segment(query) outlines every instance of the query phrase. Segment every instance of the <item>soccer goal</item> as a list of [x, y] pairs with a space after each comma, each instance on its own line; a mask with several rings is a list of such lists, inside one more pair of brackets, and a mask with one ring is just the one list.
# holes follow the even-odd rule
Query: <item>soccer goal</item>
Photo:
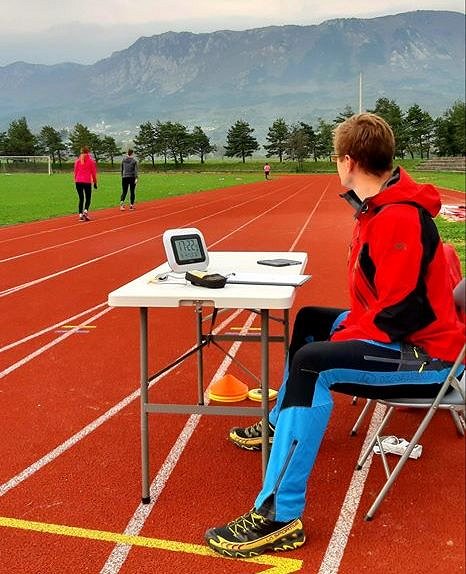
[[35, 156], [0, 156], [0, 173], [8, 174], [15, 173], [48, 173], [48, 175], [52, 175], [52, 163], [51, 156], [43, 155], [37, 155]]

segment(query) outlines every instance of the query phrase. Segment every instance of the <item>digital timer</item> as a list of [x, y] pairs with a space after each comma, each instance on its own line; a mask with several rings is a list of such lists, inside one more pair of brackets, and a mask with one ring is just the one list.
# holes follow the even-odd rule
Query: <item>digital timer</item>
[[181, 228], [166, 230], [163, 235], [163, 242], [168, 262], [171, 269], [175, 272], [183, 272], [195, 269], [202, 271], [207, 269], [209, 260], [207, 249], [202, 233], [197, 228]]

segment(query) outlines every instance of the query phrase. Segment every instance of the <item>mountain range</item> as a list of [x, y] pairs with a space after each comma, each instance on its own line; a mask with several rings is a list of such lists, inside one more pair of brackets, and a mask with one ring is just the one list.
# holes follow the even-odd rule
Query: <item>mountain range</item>
[[348, 105], [357, 112], [359, 104], [359, 80], [362, 73], [362, 106], [369, 109], [380, 96], [393, 99], [404, 109], [416, 103], [434, 115], [440, 115], [457, 99], [465, 99], [465, 15], [457, 12], [439, 11], [416, 11], [369, 19], [336, 19], [310, 26], [273, 26], [242, 31], [225, 30], [209, 33], [171, 32], [140, 38], [130, 46], [90, 65], [69, 63], [42, 65], [17, 62], [0, 68], [0, 131], [6, 130], [10, 121], [25, 115], [32, 130], [47, 124], [59, 129], [81, 122], [94, 130], [118, 135], [135, 133], [140, 123], [147, 121], [180, 121], [189, 127], [199, 125], [216, 140], [224, 138], [227, 129], [238, 119], [245, 119], [262, 137], [275, 118], [284, 117], [288, 122], [305, 121], [315, 125], [317, 118], [332, 119]]

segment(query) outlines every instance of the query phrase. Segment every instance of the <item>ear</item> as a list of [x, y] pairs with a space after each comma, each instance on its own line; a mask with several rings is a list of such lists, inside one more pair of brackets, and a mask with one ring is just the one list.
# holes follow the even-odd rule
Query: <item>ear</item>
[[355, 167], [356, 163], [347, 153], [344, 157], [345, 165], [348, 171], [353, 171], [354, 167]]

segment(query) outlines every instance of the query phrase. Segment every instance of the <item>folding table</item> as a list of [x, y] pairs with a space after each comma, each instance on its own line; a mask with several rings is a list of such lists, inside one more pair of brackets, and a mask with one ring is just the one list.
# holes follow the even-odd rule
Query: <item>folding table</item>
[[[268, 423], [269, 409], [269, 343], [273, 341], [283, 341], [287, 349], [289, 336], [289, 310], [293, 304], [296, 288], [289, 285], [227, 284], [223, 288], [213, 289], [195, 286], [185, 281], [184, 275], [172, 273], [167, 263], [165, 263], [110, 293], [108, 297], [108, 305], [116, 307], [135, 307], [140, 309], [140, 371], [142, 500], [144, 504], [150, 502], [148, 415], [152, 412], [195, 414], [242, 415], [258, 414], [262, 416], [262, 469], [264, 475], [268, 459], [269, 443]], [[171, 366], [150, 377], [148, 370], [148, 308], [184, 307], [194, 306], [197, 328], [198, 404], [157, 404], [148, 402], [148, 388], [150, 381]], [[261, 341], [261, 407], [204, 405], [203, 360], [203, 345], [215, 340]], [[267, 274], [273, 280], [302, 274], [307, 261], [307, 253], [301, 252], [209, 252], [209, 272], [225, 275], [236, 273], [255, 273]], [[261, 334], [203, 334], [203, 307], [214, 307], [214, 314], [220, 309], [251, 309], [261, 315]], [[283, 336], [270, 336], [269, 331], [269, 310], [283, 310]], [[277, 268], [257, 264], [258, 259], [286, 258], [297, 260], [299, 264]], [[192, 354], [187, 352], [182, 359]]]

